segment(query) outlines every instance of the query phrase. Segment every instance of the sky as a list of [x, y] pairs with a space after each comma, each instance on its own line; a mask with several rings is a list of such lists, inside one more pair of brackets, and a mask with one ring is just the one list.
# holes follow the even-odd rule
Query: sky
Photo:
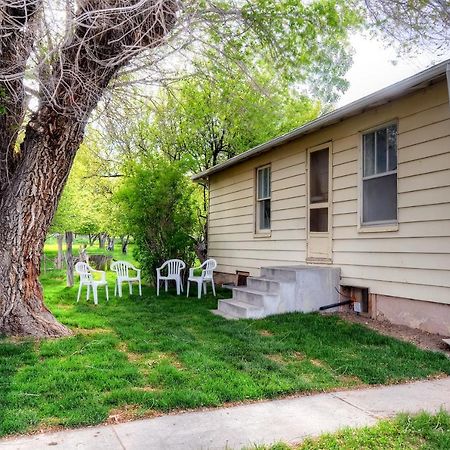
[[355, 35], [351, 40], [353, 46], [355, 50], [352, 66], [347, 74], [347, 79], [350, 83], [350, 87], [337, 103], [337, 107], [342, 106], [392, 84], [398, 81], [402, 80], [446, 59], [450, 59], [450, 51], [446, 54], [437, 56], [426, 52], [419, 52], [414, 56], [398, 58], [395, 50], [392, 46], [388, 47], [378, 41], [367, 38], [360, 35]]

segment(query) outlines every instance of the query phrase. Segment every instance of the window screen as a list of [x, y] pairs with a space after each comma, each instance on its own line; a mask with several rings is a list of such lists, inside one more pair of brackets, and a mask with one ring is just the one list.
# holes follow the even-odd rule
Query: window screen
[[397, 125], [391, 125], [363, 135], [363, 200], [362, 198], [363, 208], [362, 215], [363, 223], [367, 224], [381, 222], [395, 222], [397, 219]]

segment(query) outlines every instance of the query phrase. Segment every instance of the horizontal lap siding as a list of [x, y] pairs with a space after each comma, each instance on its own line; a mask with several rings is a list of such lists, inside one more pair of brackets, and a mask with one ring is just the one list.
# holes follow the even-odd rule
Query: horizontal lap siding
[[[257, 275], [261, 266], [304, 263], [306, 250], [306, 178], [305, 169], [306, 149], [332, 140], [332, 186], [333, 264], [341, 268], [343, 284], [369, 287], [373, 293], [446, 303], [450, 303], [450, 112], [445, 82], [441, 83], [301, 138], [211, 177], [211, 207], [209, 229], [209, 254], [218, 260], [221, 271], [233, 273], [237, 270], [247, 270]], [[399, 227], [397, 231], [374, 233], [357, 231], [360, 132], [392, 120], [398, 120], [398, 209]], [[272, 168], [272, 231], [270, 239], [254, 237], [254, 169], [269, 162]]]
[[[416, 102], [424, 97], [420, 94], [405, 98], [387, 108], [381, 107], [365, 114], [366, 118], [373, 116], [372, 126], [394, 119], [398, 119], [398, 214], [399, 226], [397, 231], [374, 233], [358, 231], [358, 188], [350, 188], [351, 180], [358, 183], [359, 173], [360, 132], [355, 132], [352, 138], [347, 138], [347, 146], [352, 147], [339, 152], [334, 149], [333, 168], [333, 263], [341, 268], [343, 284], [369, 287], [371, 293], [425, 300], [450, 304], [450, 112], [444, 84], [426, 90], [429, 94], [426, 102]], [[354, 130], [364, 130], [363, 126]], [[383, 114], [386, 109], [392, 112]]]
[[[270, 152], [231, 169], [211, 177], [210, 184], [209, 255], [217, 260], [219, 264], [218, 270], [233, 273], [237, 270], [249, 271], [253, 274], [258, 274], [261, 266], [305, 263], [305, 150], [297, 145], [286, 145], [283, 152]], [[272, 189], [272, 229], [270, 238], [255, 237], [254, 213], [255, 209], [254, 187], [255, 181], [255, 168], [271, 163]]]

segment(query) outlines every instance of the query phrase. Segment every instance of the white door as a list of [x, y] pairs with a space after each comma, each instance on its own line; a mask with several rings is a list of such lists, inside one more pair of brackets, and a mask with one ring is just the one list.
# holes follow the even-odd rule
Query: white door
[[307, 199], [307, 262], [316, 263], [331, 263], [331, 201], [331, 144], [325, 144], [308, 150], [307, 169], [307, 190], [308, 194]]

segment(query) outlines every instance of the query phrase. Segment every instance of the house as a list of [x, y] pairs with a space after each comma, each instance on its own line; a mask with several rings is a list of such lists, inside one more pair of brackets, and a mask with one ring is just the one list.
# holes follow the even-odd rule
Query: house
[[[374, 317], [446, 335], [450, 334], [450, 66], [449, 60], [329, 113], [286, 134], [254, 148], [194, 176], [195, 180], [208, 179], [210, 194], [208, 242], [209, 256], [217, 260], [218, 270], [226, 274], [249, 273], [249, 288], [237, 288], [234, 303], [219, 305], [219, 310], [243, 317], [262, 317], [268, 314], [290, 310], [312, 310], [333, 300], [332, 290], [339, 292], [337, 300], [357, 299], [356, 306]], [[271, 301], [279, 301], [280, 283], [284, 279], [297, 284], [280, 288], [293, 296], [324, 283], [332, 283], [322, 292], [315, 291], [317, 304], [306, 308], [301, 305], [267, 309]]]

